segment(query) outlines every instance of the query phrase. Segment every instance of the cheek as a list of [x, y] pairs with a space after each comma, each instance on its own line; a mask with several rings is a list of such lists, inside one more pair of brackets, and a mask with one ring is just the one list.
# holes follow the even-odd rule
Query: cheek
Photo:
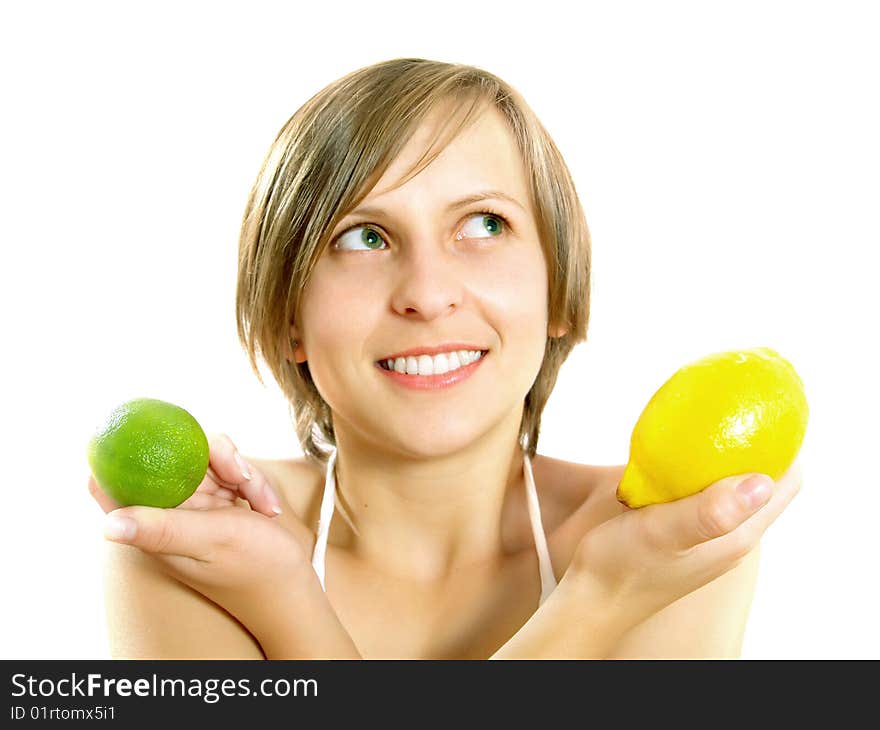
[[494, 314], [509, 333], [513, 330], [517, 336], [532, 338], [537, 330], [542, 338], [546, 335], [547, 301], [547, 288], [546, 267], [540, 251], [524, 250], [506, 257], [500, 257], [480, 273], [479, 296], [491, 307]]
[[369, 329], [369, 322], [374, 315], [372, 304], [376, 302], [375, 292], [369, 291], [362, 278], [348, 278], [342, 281], [337, 277], [327, 277], [316, 271], [304, 293], [302, 308], [302, 322], [306, 337], [307, 346], [321, 355], [321, 359], [338, 357], [344, 353], [351, 351], [352, 345], [358, 343]]
[[359, 344], [370, 325], [363, 320], [367, 315], [362, 292], [352, 286], [340, 286], [338, 281], [331, 281], [316, 270], [304, 292], [301, 310], [301, 326], [305, 334], [306, 354], [310, 373], [318, 391], [331, 408], [336, 410], [345, 397], [346, 388], [345, 383], [355, 377], [356, 364], [352, 361], [360, 351]]

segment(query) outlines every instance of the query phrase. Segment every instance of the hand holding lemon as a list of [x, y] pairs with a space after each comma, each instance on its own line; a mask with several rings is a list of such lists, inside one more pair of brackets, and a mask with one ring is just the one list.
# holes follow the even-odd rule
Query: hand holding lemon
[[630, 456], [616, 491], [622, 512], [591, 529], [583, 537], [570, 564], [571, 580], [600, 590], [620, 631], [628, 630], [675, 601], [705, 585], [740, 564], [756, 547], [765, 531], [798, 493], [803, 479], [796, 458], [805, 433], [808, 411], [802, 383], [791, 364], [769, 348], [717, 353], [682, 367], [656, 392], [644, 410], [632, 434]]

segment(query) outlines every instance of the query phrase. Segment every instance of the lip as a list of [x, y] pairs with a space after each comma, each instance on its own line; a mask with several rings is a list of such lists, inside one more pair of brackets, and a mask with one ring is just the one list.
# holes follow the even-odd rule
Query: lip
[[381, 358], [378, 362], [382, 362], [391, 359], [395, 359], [399, 357], [404, 357], [424, 355], [432, 356], [437, 354], [446, 353], [463, 350], [473, 350], [488, 351], [488, 347], [467, 343], [449, 343], [437, 346], [428, 346], [416, 347], [390, 355]]
[[[428, 376], [412, 375], [384, 369], [378, 362], [374, 365], [382, 374], [388, 377], [394, 382], [404, 387], [417, 390], [436, 390], [448, 388], [458, 384], [469, 378], [489, 356], [488, 352], [483, 350], [484, 354], [477, 360], [465, 366], [446, 373]], [[463, 347], [459, 349], [480, 349]], [[423, 350], [421, 354], [427, 354]]]

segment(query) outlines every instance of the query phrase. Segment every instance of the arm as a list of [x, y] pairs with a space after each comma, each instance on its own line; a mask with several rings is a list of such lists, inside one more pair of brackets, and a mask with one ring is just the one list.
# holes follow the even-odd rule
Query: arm
[[723, 575], [666, 607], [625, 633], [606, 656], [612, 659], [696, 659], [700, 658], [735, 659], [739, 657], [757, 580], [760, 548], [756, 547], [743, 562]]
[[599, 585], [567, 572], [554, 591], [519, 631], [489, 659], [604, 659], [619, 642], [630, 627], [630, 623], [612, 609], [612, 605]]
[[[310, 587], [297, 591], [280, 591], [267, 601], [272, 605], [267, 624], [262, 625], [259, 640], [230, 613], [197, 591], [167, 573], [155, 557], [132, 546], [108, 543], [105, 567], [105, 602], [110, 649], [112, 658], [145, 659], [225, 659], [360, 658], [359, 652], [326, 599], [314, 573], [305, 576], [296, 585]], [[255, 600], [266, 601], [265, 595]]]
[[717, 579], [678, 600], [639, 623], [633, 624], [614, 612], [598, 587], [563, 579], [552, 595], [513, 638], [498, 650], [492, 659], [540, 658], [577, 659], [738, 658], [756, 581], [759, 552], [757, 547], [745, 561]]
[[749, 504], [741, 500], [736, 488], [738, 480], [734, 476], [715, 483], [698, 494], [669, 503], [629, 510], [587, 531], [557, 589], [524, 626], [492, 658], [649, 658], [653, 656], [718, 658], [738, 654], [755, 584], [760, 536], [799, 492], [802, 479], [797, 467], [784, 474], [767, 501]]
[[306, 557], [312, 535], [294, 514], [287, 514], [282, 526], [274, 508], [279, 499], [261, 471], [253, 467], [247, 475], [236, 460], [234, 446], [227, 436], [211, 437], [210, 471], [194, 495], [176, 509], [135, 506], [119, 508], [90, 477], [89, 492], [108, 515], [104, 536], [118, 544], [108, 546], [105, 582], [108, 627], [113, 656], [168, 658], [222, 657], [263, 658], [360, 658], [355, 645], [339, 621]]
[[165, 573], [155, 559], [134, 547], [107, 542], [106, 546], [104, 585], [106, 614], [111, 656], [118, 659], [198, 659], [219, 658], [262, 659], [264, 655], [257, 641], [234, 617], [199, 593]]

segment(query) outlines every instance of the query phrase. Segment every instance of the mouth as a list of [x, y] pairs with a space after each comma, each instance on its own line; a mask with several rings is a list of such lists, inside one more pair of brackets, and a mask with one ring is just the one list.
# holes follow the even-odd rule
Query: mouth
[[412, 376], [428, 376], [441, 375], [462, 369], [484, 358], [488, 353], [489, 349], [461, 349], [431, 355], [425, 354], [390, 357], [377, 361], [376, 365], [384, 370]]

